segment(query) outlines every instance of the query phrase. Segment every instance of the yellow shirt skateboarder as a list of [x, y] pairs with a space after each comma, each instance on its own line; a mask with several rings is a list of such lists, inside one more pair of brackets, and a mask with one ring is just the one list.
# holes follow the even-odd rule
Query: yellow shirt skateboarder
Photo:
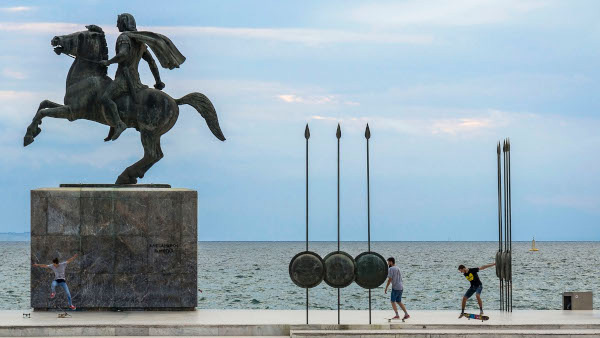
[[493, 266], [495, 266], [495, 262], [491, 264], [485, 265], [478, 268], [467, 268], [463, 265], [459, 265], [458, 269], [465, 277], [470, 283], [470, 287], [467, 291], [463, 297], [462, 301], [462, 305], [461, 314], [459, 318], [463, 316], [467, 300], [475, 293], [480, 310], [480, 315], [484, 315], [482, 301], [480, 295], [482, 291], [483, 286], [481, 280], [479, 279], [478, 272]]

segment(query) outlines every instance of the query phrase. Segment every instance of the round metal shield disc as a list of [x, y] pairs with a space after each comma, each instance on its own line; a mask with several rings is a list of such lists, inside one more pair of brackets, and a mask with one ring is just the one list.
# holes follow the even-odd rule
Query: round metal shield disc
[[335, 251], [324, 257], [325, 273], [324, 281], [330, 286], [337, 288], [343, 288], [349, 286], [354, 281], [356, 274], [356, 263], [350, 255], [341, 251]]
[[307, 251], [299, 253], [292, 258], [289, 265], [289, 275], [293, 282], [298, 286], [304, 288], [312, 288], [318, 285], [323, 281], [324, 275], [324, 265], [323, 261], [319, 255], [313, 252]]
[[388, 274], [388, 268], [387, 261], [380, 254], [373, 252], [363, 252], [356, 257], [357, 272], [355, 282], [363, 288], [368, 289], [377, 288], [385, 282]]

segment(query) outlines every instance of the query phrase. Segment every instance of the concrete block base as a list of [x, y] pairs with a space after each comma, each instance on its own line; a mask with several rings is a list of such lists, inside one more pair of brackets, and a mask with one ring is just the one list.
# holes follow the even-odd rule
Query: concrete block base
[[[73, 303], [78, 309], [175, 310], [194, 310], [197, 304], [197, 191], [185, 189], [157, 188], [46, 188], [31, 190], [31, 263], [51, 264], [53, 258], [58, 258], [62, 262], [76, 254], [80, 255], [66, 267], [66, 280], [72, 296]], [[31, 307], [37, 310], [67, 308], [67, 301], [64, 290], [58, 286], [56, 297], [50, 300], [50, 285], [55, 276], [50, 269], [31, 267]]]

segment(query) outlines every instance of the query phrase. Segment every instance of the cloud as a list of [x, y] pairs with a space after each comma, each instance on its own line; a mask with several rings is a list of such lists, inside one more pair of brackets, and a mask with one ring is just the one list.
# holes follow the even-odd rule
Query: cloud
[[549, 1], [533, 0], [464, 0], [446, 1], [442, 0], [426, 1], [409, 0], [400, 2], [387, 2], [379, 3], [369, 2], [349, 10], [345, 14], [350, 20], [374, 26], [399, 26], [422, 25], [445, 26], [467, 26], [502, 23], [549, 5]]
[[15, 100], [30, 99], [35, 96], [33, 92], [25, 91], [1, 90], [0, 90], [0, 100], [4, 101]]
[[[329, 122], [342, 123], [349, 128], [360, 130], [367, 122], [378, 127], [382, 130], [389, 130], [405, 134], [421, 135], [456, 136], [473, 136], [493, 130], [505, 127], [515, 120], [515, 115], [523, 116], [523, 113], [514, 113], [488, 109], [484, 110], [463, 112], [458, 109], [454, 110], [454, 115], [463, 115], [467, 114], [470, 116], [454, 117], [435, 117], [430, 115], [439, 113], [434, 107], [429, 114], [409, 114], [409, 116], [424, 116], [422, 117], [398, 118], [383, 116], [338, 117], [319, 115], [313, 115], [309, 119]], [[526, 114], [526, 116], [534, 116], [531, 114]]]
[[326, 29], [286, 28], [242, 28], [220, 27], [190, 26], [155, 26], [143, 28], [171, 35], [196, 35], [214, 36], [244, 39], [251, 39], [293, 43], [299, 43], [307, 45], [317, 45], [335, 43], [354, 43], [358, 42], [369, 43], [392, 44], [427, 44], [433, 41], [432, 36], [425, 34], [395, 34], [376, 32], [368, 33], [349, 31]]
[[53, 34], [67, 34], [72, 33], [76, 31], [80, 31], [85, 29], [85, 25], [81, 24], [60, 22], [0, 22], [0, 31], [11, 32], [31, 33], [35, 34], [44, 33], [48, 34], [50, 31], [52, 35]]
[[246, 119], [246, 118], [270, 120], [284, 120], [288, 122], [292, 120], [304, 121], [307, 117], [306, 112], [306, 105], [310, 105], [312, 114], [322, 114], [325, 110], [330, 114], [332, 110], [343, 109], [348, 109], [360, 106], [359, 100], [353, 95], [332, 94], [330, 90], [316, 86], [306, 86], [286, 84], [273, 81], [254, 81], [243, 79], [213, 79], [195, 80], [183, 79], [169, 85], [169, 94], [175, 97], [180, 97], [192, 91], [202, 92], [210, 98], [220, 114], [225, 107], [229, 116]]
[[590, 87], [593, 82], [592, 78], [586, 74], [537, 73], [533, 72], [503, 72], [499, 74], [489, 74], [449, 80], [421, 82], [413, 81], [400, 82], [388, 88], [376, 92], [368, 96], [359, 96], [363, 105], [383, 103], [389, 107], [393, 107], [397, 105], [418, 104], [425, 102], [441, 102], [445, 105], [454, 106], [464, 106], [464, 102], [469, 101], [470, 105], [527, 103], [538, 102], [544, 103], [561, 100], [576, 95], [580, 91]]
[[293, 94], [282, 94], [277, 96], [279, 99], [287, 103], [291, 103], [312, 104], [314, 105], [331, 104], [359, 105], [359, 103], [351, 101], [341, 101], [339, 95], [323, 95], [305, 96], [301, 96]]
[[4, 68], [2, 72], [3, 76], [7, 77], [8, 78], [20, 80], [26, 79], [28, 77], [22, 72], [13, 70], [6, 68]]
[[[252, 40], [258, 40], [287, 43], [298, 43], [310, 46], [316, 46], [335, 43], [368, 43], [391, 44], [430, 44], [433, 40], [432, 36], [425, 34], [405, 34], [373, 32], [369, 33], [350, 31], [326, 29], [286, 28], [248, 28], [226, 27], [194, 26], [140, 26], [139, 29], [153, 31], [172, 36], [185, 35], [197, 37], [202, 36]], [[41, 33], [66, 34], [86, 29], [84, 24], [61, 22], [0, 22], [0, 31], [29, 33], [37, 34]], [[114, 35], [119, 34], [113, 24], [99, 24], [107, 34]]]
[[[182, 96], [196, 87], [200, 92], [204, 88], [210, 89], [206, 94], [215, 102], [219, 113], [232, 118], [236, 118], [266, 121], [300, 121], [313, 120], [325, 123], [344, 122], [348, 127], [355, 126], [359, 129], [363, 129], [366, 122], [375, 123], [383, 130], [414, 135], [449, 137], [477, 136], [490, 133], [521, 121], [533, 121], [538, 115], [521, 112], [510, 112], [499, 109], [483, 108], [464, 108], [462, 104], [448, 107], [422, 106], [413, 106], [395, 103], [399, 90], [381, 92], [382, 96], [373, 98], [371, 94], [361, 96], [337, 94], [333, 94], [326, 88], [311, 86], [297, 87], [275, 82], [268, 82], [241, 80], [184, 80], [173, 84], [174, 97]], [[377, 115], [363, 109], [380, 111]], [[426, 93], [420, 93], [419, 97], [427, 97]], [[310, 106], [310, 114], [307, 114], [307, 106]], [[383, 105], [372, 104], [371, 100]]]
[[476, 117], [474, 118], [460, 118], [446, 119], [436, 120], [432, 121], [431, 126], [431, 130], [432, 134], [438, 134], [442, 133], [454, 135], [461, 133], [467, 133], [484, 129], [488, 129], [491, 128], [495, 121], [491, 118], [486, 118]]
[[339, 119], [334, 117], [330, 117], [324, 116], [315, 115], [310, 117], [310, 118], [314, 120], [320, 120], [329, 121], [338, 122], [339, 120]]
[[295, 95], [287, 94], [283, 95], [282, 93], [282, 95], [278, 95], [278, 99], [279, 98], [284, 101], [290, 103], [297, 102], [301, 102], [305, 101], [301, 98]]
[[29, 11], [35, 9], [35, 7], [23, 6], [18, 6], [16, 7], [4, 7], [0, 8], [0, 12], [6, 12], [13, 13], [24, 12]]

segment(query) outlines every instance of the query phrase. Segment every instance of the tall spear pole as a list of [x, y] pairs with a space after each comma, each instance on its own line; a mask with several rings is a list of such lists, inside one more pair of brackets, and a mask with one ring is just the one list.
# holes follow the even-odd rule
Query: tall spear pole
[[[310, 137], [310, 133], [309, 128], [307, 123], [306, 125], [304, 134], [306, 141], [306, 252], [309, 248], [308, 243], [309, 238], [308, 221], [308, 206], [309, 208], [308, 201], [308, 154], [309, 148], [308, 141]], [[309, 322], [309, 290], [310, 289], [306, 288], [306, 324], [310, 323]]]
[[[338, 124], [336, 133], [337, 143], [337, 250], [340, 251], [340, 146], [341, 130], [339, 122]], [[340, 323], [340, 288], [337, 288], [338, 294], [338, 326]]]
[[[366, 159], [367, 163], [367, 195], [368, 217], [368, 251], [370, 252], [370, 213], [370, 178], [369, 155], [369, 140], [371, 135], [369, 125], [367, 124], [365, 132], [367, 157]], [[371, 289], [368, 290], [369, 296], [369, 325], [372, 321], [371, 316], [372, 305], [372, 300]]]

